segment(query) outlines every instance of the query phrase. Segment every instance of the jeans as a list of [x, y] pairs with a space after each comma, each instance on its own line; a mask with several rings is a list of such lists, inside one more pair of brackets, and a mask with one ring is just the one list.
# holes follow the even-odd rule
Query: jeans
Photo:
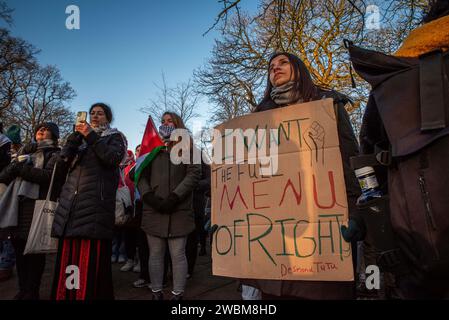
[[187, 237], [165, 238], [156, 237], [151, 235], [147, 235], [150, 253], [150, 264], [149, 264], [151, 283], [151, 288], [153, 292], [161, 291], [163, 288], [164, 260], [167, 243], [168, 243], [169, 250], [172, 262], [173, 284], [173, 294], [182, 294], [184, 291], [186, 283], [187, 269], [187, 261], [185, 251]]
[[125, 258], [126, 256], [126, 250], [124, 233], [122, 229], [121, 228], [117, 228], [114, 230], [114, 234], [112, 244], [112, 255], [118, 257], [116, 258], [121, 257]]
[[11, 240], [2, 240], [4, 241], [0, 241], [0, 270], [8, 270], [13, 268], [15, 264], [15, 253]]

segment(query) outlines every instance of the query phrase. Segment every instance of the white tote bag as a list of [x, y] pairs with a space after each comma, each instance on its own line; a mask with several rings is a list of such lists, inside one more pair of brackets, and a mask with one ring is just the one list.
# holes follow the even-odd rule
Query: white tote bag
[[127, 214], [126, 209], [132, 205], [131, 195], [130, 191], [128, 187], [125, 183], [125, 179], [122, 169], [120, 176], [123, 186], [117, 190], [116, 197], [115, 221], [115, 226], [122, 226], [126, 224], [129, 220], [131, 218], [129, 214]]
[[51, 193], [53, 186], [54, 179], [56, 168], [56, 163], [52, 173], [51, 181], [47, 195], [46, 200], [36, 200], [34, 210], [31, 226], [26, 245], [24, 250], [24, 254], [57, 253], [58, 239], [51, 237], [51, 233], [54, 216], [57, 205], [57, 202], [50, 201]]

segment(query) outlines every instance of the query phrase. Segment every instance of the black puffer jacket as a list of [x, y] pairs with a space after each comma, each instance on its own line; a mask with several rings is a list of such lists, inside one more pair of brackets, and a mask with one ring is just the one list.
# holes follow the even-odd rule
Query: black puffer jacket
[[[45, 200], [46, 198], [54, 166], [58, 157], [60, 149], [55, 146], [53, 147], [48, 147], [42, 150], [44, 157], [44, 165], [42, 169], [36, 168], [31, 165], [21, 163], [17, 166], [14, 162], [4, 169], [0, 174], [0, 183], [10, 184], [15, 178], [20, 177], [25, 180], [34, 183], [39, 184], [39, 200]], [[24, 197], [20, 201], [19, 205], [18, 222], [18, 226], [15, 228], [10, 228], [9, 232], [15, 237], [26, 239], [28, 235], [33, 217], [34, 211], [35, 200]], [[63, 177], [56, 175], [51, 196], [51, 201], [56, 201], [61, 187], [64, 181]], [[37, 152], [37, 144], [30, 144], [22, 148], [19, 155], [30, 154]], [[15, 165], [17, 169], [11, 170]]]
[[68, 139], [61, 153], [61, 162], [71, 164], [66, 182], [63, 187], [55, 215], [52, 232], [53, 237], [69, 237], [91, 239], [112, 239], [115, 216], [115, 201], [119, 178], [119, 165], [125, 154], [126, 148], [124, 140], [119, 132], [105, 136], [101, 136], [92, 131], [85, 139], [88, 145], [82, 145], [83, 137], [78, 133], [73, 133]]

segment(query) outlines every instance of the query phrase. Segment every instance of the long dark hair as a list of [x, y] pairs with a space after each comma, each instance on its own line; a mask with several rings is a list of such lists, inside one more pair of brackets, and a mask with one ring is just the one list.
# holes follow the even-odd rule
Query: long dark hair
[[262, 100], [259, 104], [254, 111], [261, 111], [266, 105], [272, 106], [276, 106], [276, 104], [271, 98], [270, 94], [273, 88], [273, 86], [270, 81], [269, 72], [269, 68], [272, 60], [278, 56], [283, 55], [287, 57], [293, 69], [293, 81], [295, 82], [294, 89], [295, 95], [293, 100], [298, 100], [302, 98], [304, 102], [307, 102], [318, 99], [321, 88], [314, 83], [311, 76], [309, 71], [303, 61], [298, 57], [290, 53], [284, 52], [276, 52], [270, 59], [268, 64], [268, 68], [267, 85], [265, 91], [264, 96]]
[[96, 107], [100, 107], [102, 108], [109, 123], [112, 123], [113, 119], [112, 109], [106, 104], [101, 102], [97, 102], [92, 105], [89, 110], [89, 114], [91, 113], [92, 109]]

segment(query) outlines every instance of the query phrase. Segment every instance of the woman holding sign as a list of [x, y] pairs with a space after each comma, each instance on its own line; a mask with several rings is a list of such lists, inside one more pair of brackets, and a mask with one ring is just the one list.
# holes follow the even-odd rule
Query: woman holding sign
[[[8, 189], [0, 200], [0, 215], [8, 215], [11, 209], [17, 213], [17, 226], [10, 228], [11, 239], [15, 252], [19, 286], [19, 291], [13, 299], [20, 300], [38, 300], [41, 279], [45, 265], [45, 254], [23, 254], [33, 218], [36, 200], [46, 200], [55, 163], [60, 150], [58, 146], [59, 132], [58, 126], [50, 121], [36, 126], [34, 141], [24, 146], [19, 152], [19, 156], [0, 173], [0, 182], [9, 185]], [[59, 190], [65, 177], [55, 177], [50, 200], [55, 201], [58, 196]], [[4, 202], [10, 204], [5, 207]]]
[[201, 177], [201, 164], [184, 163], [174, 164], [171, 160], [170, 154], [177, 142], [169, 140], [174, 129], [186, 129], [181, 118], [177, 114], [170, 112], [164, 112], [158, 132], [163, 138], [167, 148], [160, 151], [152, 161], [142, 172], [142, 178], [138, 183], [138, 188], [142, 195], [143, 203], [142, 228], [147, 236], [150, 254], [150, 263], [149, 267], [153, 300], [163, 300], [163, 282], [165, 253], [168, 245], [172, 264], [173, 281], [172, 300], [181, 300], [185, 289], [188, 266], [185, 249], [187, 237], [195, 228], [193, 206], [193, 193], [198, 184]]
[[[260, 104], [256, 107], [255, 112], [265, 111], [276, 108], [328, 98], [332, 98], [334, 102], [340, 146], [340, 151], [342, 159], [347, 196], [349, 215], [351, 219], [356, 219], [356, 200], [360, 194], [360, 189], [353, 171], [350, 166], [349, 158], [358, 154], [358, 145], [345, 106], [350, 102], [348, 98], [336, 91], [324, 89], [313, 83], [310, 73], [304, 63], [295, 55], [281, 52], [272, 56], [269, 62], [267, 86], [264, 97]], [[355, 287], [353, 282], [305, 281], [258, 280], [247, 279], [244, 283], [255, 287], [261, 290], [263, 299], [295, 298], [304, 299], [350, 299], [355, 297]], [[363, 234], [363, 230], [354, 230], [361, 235]]]

